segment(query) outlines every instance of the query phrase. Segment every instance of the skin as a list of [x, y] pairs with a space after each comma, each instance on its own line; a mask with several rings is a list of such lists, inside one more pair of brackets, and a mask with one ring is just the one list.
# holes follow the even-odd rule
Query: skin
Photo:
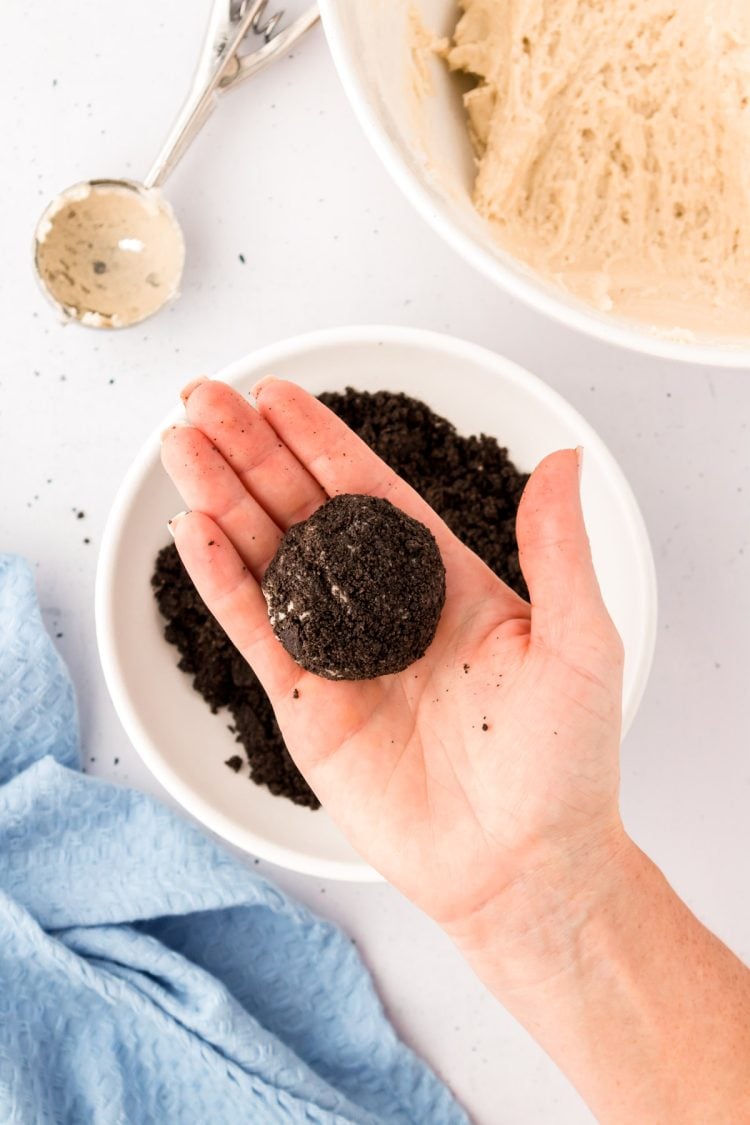
[[[601, 600], [578, 496], [582, 451], [564, 450], [547, 457], [529, 479], [516, 519], [519, 553], [532, 604], [520, 599], [456, 538], [430, 508], [323, 405], [292, 383], [268, 378], [253, 389], [257, 407], [222, 383], [199, 379], [184, 389], [186, 421], [163, 434], [162, 461], [190, 510], [170, 522], [177, 548], [202, 597], [269, 693], [290, 753], [327, 810], [362, 856], [447, 931], [493, 993], [527, 1026], [576, 1084], [602, 1121], [750, 1122], [750, 973], [695, 920], [623, 830], [618, 803], [623, 646]], [[422, 659], [399, 675], [355, 683], [325, 681], [298, 667], [273, 636], [259, 583], [284, 531], [339, 491], [385, 497], [433, 531], [446, 567], [446, 604], [434, 641]]]

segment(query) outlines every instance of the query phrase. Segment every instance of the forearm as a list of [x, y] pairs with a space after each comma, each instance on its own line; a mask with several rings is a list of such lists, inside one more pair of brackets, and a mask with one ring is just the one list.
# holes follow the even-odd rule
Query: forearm
[[628, 840], [605, 866], [571, 893], [565, 878], [556, 881], [553, 868], [533, 888], [518, 886], [498, 903], [488, 903], [472, 920], [449, 928], [452, 936], [487, 986], [537, 1039], [578, 1088], [603, 1123], [700, 1123], [750, 1121], [750, 973], [722, 943], [700, 924], [669, 886], [659, 870]]

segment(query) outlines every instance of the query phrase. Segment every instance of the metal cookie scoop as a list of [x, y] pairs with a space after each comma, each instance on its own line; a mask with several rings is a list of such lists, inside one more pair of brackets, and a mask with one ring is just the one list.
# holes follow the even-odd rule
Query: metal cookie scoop
[[[284, 13], [277, 12], [264, 21], [268, 0], [214, 0], [207, 33], [191, 90], [160, 153], [143, 183], [127, 180], [93, 180], [68, 187], [48, 206], [37, 225], [34, 243], [35, 268], [43, 289], [64, 317], [93, 327], [118, 328], [136, 324], [160, 309], [177, 294], [186, 254], [182, 232], [172, 209], [160, 189], [214, 109], [220, 93], [234, 88], [285, 51], [319, 19], [315, 4], [284, 29], [277, 28]], [[238, 50], [249, 32], [266, 40], [262, 48], [240, 58]]]

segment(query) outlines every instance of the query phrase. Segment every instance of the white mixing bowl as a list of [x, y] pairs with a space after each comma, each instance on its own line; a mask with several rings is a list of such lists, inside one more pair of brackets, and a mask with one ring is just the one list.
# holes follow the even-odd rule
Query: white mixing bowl
[[415, 89], [413, 12], [427, 29], [442, 37], [452, 34], [458, 15], [456, 0], [318, 0], [330, 48], [345, 91], [371, 143], [408, 199], [431, 225], [467, 261], [503, 289], [564, 324], [611, 343], [642, 352], [683, 361], [735, 367], [750, 366], [750, 340], [740, 344], [702, 337], [692, 339], [674, 338], [645, 324], [600, 312], [551, 285], [500, 247], [489, 223], [476, 212], [471, 201], [475, 169], [461, 97], [461, 80], [436, 58], [429, 67], [432, 94], [422, 97]]
[[[159, 460], [160, 431], [183, 415], [178, 408], [150, 436], [124, 480], [110, 514], [100, 552], [96, 594], [97, 639], [105, 677], [118, 714], [137, 751], [164, 787], [198, 820], [239, 847], [290, 869], [329, 878], [369, 881], [380, 877], [352, 850], [324, 811], [312, 811], [295, 805], [227, 769], [224, 762], [237, 751], [226, 711], [215, 716], [192, 688], [190, 678], [177, 669], [177, 650], [167, 643], [150, 584], [155, 555], [169, 540], [165, 523], [183, 505]], [[585, 446], [582, 498], [595, 563], [605, 599], [625, 646], [624, 726], [632, 721], [644, 690], [653, 654], [656, 620], [656, 587], [650, 545], [638, 508], [625, 478], [600, 438], [572, 407], [543, 382], [498, 355], [461, 340], [411, 329], [367, 327], [325, 331], [281, 342], [243, 358], [218, 375], [245, 392], [265, 373], [291, 378], [314, 393], [345, 388], [402, 390], [425, 401], [464, 432], [495, 434], [522, 470], [531, 470], [546, 453], [562, 447]]]

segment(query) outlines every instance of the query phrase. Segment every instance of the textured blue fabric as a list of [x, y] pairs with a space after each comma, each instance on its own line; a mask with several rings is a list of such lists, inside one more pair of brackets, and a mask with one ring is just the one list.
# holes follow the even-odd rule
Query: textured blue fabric
[[222, 851], [200, 833], [149, 797], [77, 773], [77, 729], [74, 695], [66, 670], [43, 628], [28, 564], [13, 556], [0, 556], [0, 1121], [5, 1125], [144, 1123], [191, 1125], [375, 1122], [465, 1125], [467, 1118], [435, 1076], [398, 1039], [385, 1017], [370, 980], [349, 940]]

